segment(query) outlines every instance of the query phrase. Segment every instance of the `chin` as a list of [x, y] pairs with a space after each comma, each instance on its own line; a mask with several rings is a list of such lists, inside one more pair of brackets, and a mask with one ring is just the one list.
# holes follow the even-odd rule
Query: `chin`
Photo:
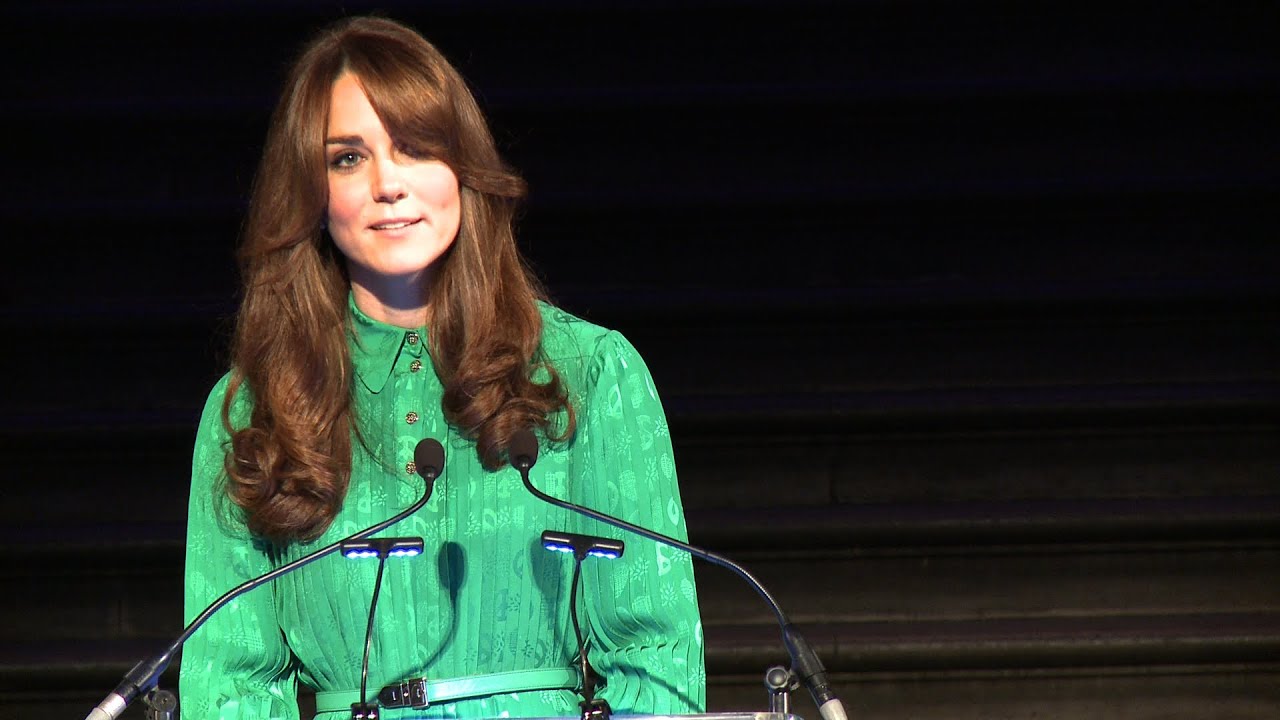
[[441, 255], [434, 254], [428, 257], [402, 258], [393, 259], [376, 265], [370, 269], [377, 274], [389, 277], [399, 277], [410, 278], [421, 275], [429, 270], [439, 262]]

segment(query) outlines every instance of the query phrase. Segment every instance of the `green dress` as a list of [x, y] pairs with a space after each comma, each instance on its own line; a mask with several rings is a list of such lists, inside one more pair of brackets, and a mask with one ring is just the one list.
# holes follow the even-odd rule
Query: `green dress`
[[[446, 447], [445, 469], [427, 506], [386, 531], [381, 536], [422, 536], [426, 550], [420, 557], [388, 559], [376, 614], [368, 684], [370, 697], [385, 685], [420, 676], [438, 680], [505, 671], [569, 667], [577, 650], [568, 607], [573, 557], [541, 549], [540, 534], [547, 529], [614, 537], [627, 543], [622, 559], [586, 558], [579, 596], [592, 646], [588, 656], [607, 684], [599, 693], [617, 713], [702, 713], [705, 689], [701, 626], [690, 556], [544, 503], [527, 492], [515, 470], [485, 471], [473, 446], [446, 423], [439, 403], [443, 392], [428, 355], [426, 329], [406, 330], [373, 321], [350, 303], [351, 349], [357, 377], [354, 393], [357, 415], [368, 449], [355, 445], [351, 482], [343, 507], [323, 537], [271, 554], [248, 534], [222, 490], [224, 452], [229, 439], [220, 419], [227, 377], [210, 392], [195, 444], [187, 542], [185, 616], [188, 621], [227, 589], [399, 512], [420, 497], [424, 486], [409, 464], [417, 441], [433, 436]], [[184, 720], [295, 718], [298, 682], [321, 691], [358, 690], [368, 612], [378, 561], [345, 559], [336, 553], [240, 597], [212, 617], [185, 645], [181, 664], [181, 712]], [[652, 380], [638, 352], [620, 335], [543, 305], [543, 350], [568, 385], [580, 424], [569, 443], [544, 443], [530, 478], [539, 489], [668, 535], [687, 538], [668, 429]], [[437, 704], [425, 709], [383, 709], [383, 718], [514, 717], [574, 716], [579, 712], [573, 690], [523, 691]], [[242, 391], [233, 402], [232, 425], [246, 425], [251, 402]], [[327, 720], [351, 716], [349, 710], [316, 715]]]

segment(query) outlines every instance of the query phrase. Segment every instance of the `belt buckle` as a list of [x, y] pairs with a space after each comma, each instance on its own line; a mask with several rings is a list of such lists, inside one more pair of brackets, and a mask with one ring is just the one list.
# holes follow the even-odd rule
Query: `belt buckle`
[[427, 678], [417, 678], [386, 686], [379, 692], [378, 701], [385, 708], [400, 708], [411, 707], [417, 709], [423, 709], [429, 707], [429, 701], [427, 695]]

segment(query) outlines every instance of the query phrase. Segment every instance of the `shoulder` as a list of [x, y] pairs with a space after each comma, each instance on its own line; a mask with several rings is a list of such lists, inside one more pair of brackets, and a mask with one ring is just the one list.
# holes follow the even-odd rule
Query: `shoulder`
[[[223, 408], [231, 389], [234, 372], [229, 370], [214, 384], [205, 401], [201, 415], [200, 427], [201, 433], [225, 434], [222, 419]], [[233, 427], [242, 428], [248, 426], [253, 406], [253, 400], [246, 383], [240, 382], [231, 403], [229, 416]]]
[[551, 304], [539, 301], [539, 308], [542, 320], [542, 352], [546, 360], [558, 368], [580, 362], [597, 365], [611, 359], [621, 361], [625, 364], [630, 357], [639, 362], [639, 354], [631, 343], [619, 332], [587, 321]]
[[539, 303], [543, 322], [542, 349], [545, 358], [578, 393], [589, 393], [601, 383], [617, 382], [619, 378], [630, 377], [633, 381], [651, 387], [648, 368], [640, 354], [627, 338], [620, 332], [589, 322], [547, 303]]
[[601, 344], [615, 331], [587, 321], [551, 304], [540, 301], [538, 305], [542, 321], [542, 350], [547, 359], [554, 364], [569, 359], [593, 356]]

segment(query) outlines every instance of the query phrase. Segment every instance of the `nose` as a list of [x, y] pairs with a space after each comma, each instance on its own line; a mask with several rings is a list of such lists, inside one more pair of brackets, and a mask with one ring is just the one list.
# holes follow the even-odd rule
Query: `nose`
[[391, 159], [381, 159], [373, 163], [374, 169], [372, 180], [372, 191], [376, 202], [393, 203], [406, 197], [406, 191], [401, 172], [401, 168]]

